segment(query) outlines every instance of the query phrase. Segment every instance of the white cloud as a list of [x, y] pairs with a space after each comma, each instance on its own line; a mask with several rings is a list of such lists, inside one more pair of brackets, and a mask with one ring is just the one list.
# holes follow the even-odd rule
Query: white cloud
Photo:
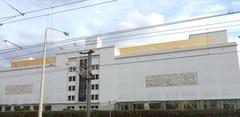
[[[118, 0], [117, 2], [74, 11], [56, 15], [50, 17], [50, 26], [54, 28], [60, 29], [69, 32], [71, 37], [85, 36], [93, 34], [120, 30], [151, 25], [164, 23], [167, 18], [167, 21], [170, 16], [174, 21], [178, 20], [191, 18], [193, 16], [205, 15], [210, 13], [214, 13], [227, 9], [221, 4], [219, 4], [217, 0], [184, 0], [180, 2], [177, 0], [169, 0], [165, 1], [161, 0], [155, 0], [151, 1], [147, 0], [142, 0], [138, 1], [132, 0]], [[1, 27], [0, 31], [4, 34], [6, 38], [15, 42], [22, 44], [29, 44], [42, 42], [43, 37], [44, 33], [44, 29], [47, 25], [46, 17], [38, 20], [34, 19], [35, 20], [26, 21], [14, 24], [8, 24], [12, 26]], [[10, 3], [14, 3], [13, 5], [21, 10], [28, 11], [34, 9], [43, 8], [49, 6], [70, 2], [75, 0], [25, 0], [19, 1], [9, 0]], [[182, 34], [167, 36], [161, 36], [158, 38], [154, 37], [154, 42], [166, 41], [178, 39], [184, 39], [189, 34]], [[169, 28], [174, 28], [214, 22], [219, 21], [224, 21], [224, 18], [220, 20], [213, 20], [209, 21], [207, 20], [195, 22], [192, 22], [180, 25], [169, 27], [164, 27], [160, 29], [163, 30]], [[129, 41], [128, 44], [138, 45], [144, 42], [150, 41], [146, 39], [138, 39], [142, 41]], [[7, 8], [8, 10], [5, 12], [1, 12], [0, 15], [11, 15], [14, 10]], [[92, 0], [91, 3], [97, 3], [106, 0]], [[65, 7], [52, 10], [54, 11], [66, 9], [71, 7]], [[81, 3], [73, 6], [75, 7], [79, 7], [79, 5], [85, 5]], [[63, 39], [61, 38], [50, 38], [53, 40]], [[42, 13], [48, 13], [53, 12], [50, 10]], [[6, 6], [1, 8], [1, 10], [6, 10]], [[56, 34], [57, 36], [61, 36], [61, 34]], [[19, 35], [18, 32], [22, 32]]]
[[146, 22], [151, 25], [162, 24], [164, 22], [164, 18], [163, 15], [157, 14], [158, 13], [153, 13], [145, 17]]
[[185, 5], [182, 8], [177, 15], [178, 16], [175, 16], [174, 20], [176, 19], [181, 20], [190, 18], [213, 14], [225, 12], [226, 8], [227, 7], [223, 5], [225, 4], [216, 3], [216, 1], [214, 0], [197, 0], [199, 1], [193, 0], [184, 0]]
[[132, 10], [132, 11], [127, 14], [129, 15], [127, 15], [125, 20], [124, 20], [119, 23], [120, 27], [120, 28], [124, 29], [131, 28], [140, 27], [150, 25], [160, 24], [164, 23], [164, 16], [160, 14], [156, 13], [153, 13], [146, 15], [141, 14], [138, 10]]

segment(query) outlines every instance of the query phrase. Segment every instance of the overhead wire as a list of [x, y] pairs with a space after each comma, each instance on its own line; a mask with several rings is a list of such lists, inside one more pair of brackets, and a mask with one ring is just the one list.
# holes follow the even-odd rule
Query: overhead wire
[[[135, 36], [148, 34], [153, 33], [165, 32], [184, 29], [190, 28], [194, 28], [206, 26], [216, 25], [221, 24], [232, 23], [240, 21], [240, 20], [233, 20], [224, 22], [210, 23], [201, 25], [187, 26], [189, 27], [175, 28], [166, 30], [154, 31], [143, 33], [134, 34], [130, 35], [127, 35], [127, 37], [131, 36]], [[88, 36], [80, 37], [72, 38], [67, 40], [63, 40], [57, 41], [48, 42], [47, 45], [51, 45], [56, 44], [65, 43], [71, 41], [77, 41], [75, 40], [82, 41], [80, 40], [84, 41], [84, 39], [91, 37], [99, 37], [106, 36], [105, 34], [107, 33], [102, 33], [104, 34], [97, 34]], [[24, 49], [29, 49], [37, 47], [39, 47], [43, 46], [43, 43], [39, 43], [41, 44], [35, 44], [27, 46], [23, 46]], [[12, 48], [8, 49], [0, 50], [0, 54], [6, 53], [14, 51], [18, 51], [16, 49], [18, 48]], [[113, 37], [116, 38], [122, 38], [125, 36], [119, 36], [117, 37]], [[109, 36], [113, 35], [116, 33], [111, 33], [111, 35], [106, 35]], [[127, 32], [122, 32], [125, 33], [129, 33]], [[5, 51], [6, 52], [1, 52], [1, 51]], [[123, 33], [118, 33], [121, 34]], [[140, 31], [139, 29], [138, 31]]]
[[21, 15], [24, 15], [24, 13], [23, 13], [16, 8], [14, 7], [10, 4], [4, 0], [0, 0], [3, 2], [11, 8], [16, 11]]
[[[191, 21], [195, 21], [199, 19], [203, 19], [206, 17], [200, 17], [198, 18], [190, 19], [178, 21], [169, 22], [167, 23], [154, 25], [148, 26], [137, 28], [130, 29], [118, 31], [109, 32], [105, 33], [96, 34], [88, 36], [85, 36], [85, 38], [91, 37], [95, 37], [100, 36], [98, 37], [104, 36], [108, 36], [116, 34], [120, 34], [130, 32], [142, 30], [149, 29], [149, 27], [152, 28], [154, 28], [162, 26], [166, 26], [176, 24], [183, 23], [187, 22], [191, 20]], [[227, 14], [228, 15], [236, 14], [240, 13], [240, 11], [236, 11], [238, 12]], [[224, 16], [226, 15], [223, 14], [216, 17]], [[217, 15], [212, 15], [214, 16], [208, 16], [210, 17], [214, 17]], [[38, 43], [37, 45], [39, 45]]]
[[[102, 35], [103, 36], [105, 35], [105, 36], [109, 36], [107, 34], [111, 34], [111, 32], [108, 32], [108, 33], [99, 34], [100, 36]], [[231, 14], [239, 13], [239, 12], [235, 12], [235, 13], [228, 13], [228, 16], [230, 14], [231, 15]], [[167, 23], [167, 25], [169, 25], [171, 24], [174, 23], [174, 22]], [[134, 31], [135, 29], [139, 29], [139, 28], [135, 28], [135, 29], [129, 29], [131, 30]], [[120, 31], [116, 31], [112, 33], [115, 33]], [[177, 22], [179, 23], [180, 22], [181, 23], [182, 21]], [[145, 28], [145, 29], [148, 29], [148, 27]], [[124, 34], [124, 30], [122, 30]], [[219, 16], [222, 16], [223, 14]], [[184, 20], [184, 21], [187, 21], [187, 20]], [[152, 26], [149, 26], [149, 27], [152, 27]], [[132, 36], [135, 36], [135, 35], [132, 35]], [[212, 16], [213, 18], [214, 16]], [[201, 20], [202, 18], [200, 18]], [[42, 46], [42, 44], [40, 44]], [[199, 19], [199, 18], [196, 18]], [[91, 35], [94, 36], [94, 35]], [[117, 38], [117, 37], [114, 37]], [[216, 16], [216, 15], [215, 15]], [[211, 16], [210, 16], [211, 17]], [[190, 19], [191, 20], [191, 19]], [[189, 21], [189, 20], [188, 20]], [[175, 22], [176, 23], [176, 22]], [[165, 24], [164, 24], [165, 25]], [[141, 27], [140, 28], [141, 28]], [[126, 31], [126, 30], [125, 30]], [[98, 34], [97, 34], [98, 35]], [[141, 34], [140, 34], [141, 35]]]
[[21, 19], [17, 20], [10, 21], [6, 22], [0, 23], [0, 25], [3, 25], [13, 23], [20, 22], [24, 21], [38, 18], [42, 17], [46, 17], [46, 16], [58, 14], [67, 12], [80, 9], [85, 8], [96, 6], [109, 3], [117, 1], [118, 0], [109, 0], [111, 1], [106, 1], [97, 3], [84, 6], [73, 8], [65, 10], [63, 10], [51, 13], [39, 15], [31, 17]]
[[[71, 2], [63, 4], [53, 6], [40, 9], [35, 10], [27, 11], [22, 14], [26, 15], [24, 14], [29, 14], [42, 11], [49, 10], [50, 9], [57, 8], [61, 7], [75, 4], [87, 1], [88, 0], [79, 0], [77, 1]], [[13, 15], [11, 16], [1, 17], [0, 19], [5, 19], [17, 17], [21, 16], [23, 15]]]
[[[174, 31], [193, 28], [198, 28], [206, 26], [210, 26], [222, 24], [231, 23], [239, 22], [240, 20], [232, 20], [230, 21], [222, 22], [214, 23], [210, 23], [202, 25], [188, 26], [189, 27], [176, 28], [165, 30], [156, 31], [137, 33], [138, 34], [125, 35], [114, 37], [100, 38], [103, 40], [109, 39], [114, 38], [112, 39], [121, 38], [132, 37], [137, 36], [151, 34], [160, 33]], [[73, 38], [65, 40], [58, 41], [52, 42], [50, 42], [46, 45], [51, 45], [64, 43], [78, 41], [83, 41], [88, 37], [75, 37], [77, 38]], [[30, 49], [34, 48], [41, 47], [44, 45], [42, 44], [36, 44], [38, 45], [33, 45], [22, 47], [24, 49]], [[21, 51], [19, 50], [12, 50], [8, 51], [6, 49], [5, 52], [1, 52], [1, 51], [5, 51], [4, 50], [0, 50], [0, 55], [1, 54], [7, 53], [15, 51]]]
[[[169, 35], [183, 33], [198, 31], [203, 31], [207, 29], [197, 29], [195, 30], [183, 31], [179, 32], [181, 31], [178, 32], [168, 33], [156, 35], [145, 36], [145, 38], [148, 37], [154, 37], [164, 35]], [[23, 56], [31, 55], [43, 52], [41, 51], [38, 51], [29, 53], [19, 56], [17, 55], [18, 56], [14, 56], [6, 58], [5, 58], [1, 60], [0, 61], [5, 61], [3, 60], [17, 58]], [[129, 40], [129, 38], [125, 39], [121, 39], [117, 40], [114, 38], [110, 38], [112, 39], [109, 39], [103, 42], [106, 43], [118, 42], [120, 41]], [[235, 24], [233, 25], [227, 26], [223, 26], [208, 28], [208, 30], [211, 29], [215, 29], [229, 27], [236, 26], [240, 26], [240, 24]], [[74, 47], [73, 43], [69, 43], [71, 44], [61, 45], [61, 47], [63, 47], [67, 46], [66, 48]], [[59, 48], [60, 47], [56, 47], [52, 48], [49, 48], [48, 51], [54, 50]], [[79, 43], [81, 44], [77, 46], [80, 46], [85, 44], [83, 43]], [[95, 42], [93, 43], [88, 44], [90, 45], [96, 44]], [[68, 46], [71, 45], [73, 46]]]
[[[164, 35], [169, 35], [181, 33], [191, 32], [198, 31], [202, 31], [207, 29], [196, 29], [198, 30], [185, 31], [170, 33], [161, 34], [157, 35], [153, 35], [141, 37], [141, 38], [154, 37]], [[122, 41], [129, 40], [131, 39], [121, 39], [117, 40], [113, 38], [110, 38], [112, 39], [108, 39], [107, 41], [104, 41], [104, 43], [109, 43]], [[71, 44], [70, 42], [70, 44], [62, 45], [60, 46], [63, 47], [68, 46], [65, 48], [70, 48], [74, 46], [72, 42]], [[37, 52], [32, 52], [27, 54], [21, 55], [23, 56], [35, 54], [43, 52], [41, 51], [35, 51]], [[58, 47], [52, 47], [54, 48], [49, 48], [48, 51], [54, 50], [60, 48]], [[13, 56], [15, 57], [5, 58], [6, 59], [10, 59], [19, 57], [21, 56]], [[218, 28], [222, 28], [227, 26], [222, 26], [220, 27], [215, 27], [210, 29]], [[84, 45], [84, 43], [80, 43], [78, 46]], [[88, 45], [92, 45], [97, 43], [91, 43]], [[240, 24], [236, 25], [239, 26]], [[73, 46], [69, 46], [72, 45], [73, 45]], [[234, 26], [236, 26], [235, 24]]]

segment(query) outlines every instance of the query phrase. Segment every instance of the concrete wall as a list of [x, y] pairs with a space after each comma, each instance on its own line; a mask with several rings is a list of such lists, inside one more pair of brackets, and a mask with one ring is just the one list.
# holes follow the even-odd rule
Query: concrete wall
[[[37, 68], [28, 69], [16, 70], [12, 70], [3, 72], [0, 72], [0, 103], [1, 105], [22, 104], [35, 104], [39, 103], [40, 85], [41, 72], [41, 68], [39, 67]], [[66, 74], [65, 70], [61, 70], [54, 67], [47, 67], [46, 72], [44, 95], [44, 103], [62, 103], [66, 102], [66, 87], [62, 85], [66, 83]], [[32, 91], [28, 92], [24, 92], [24, 86], [28, 86], [28, 88]], [[9, 91], [13, 93], [7, 94], [7, 86], [11, 90], [15, 90], [15, 92]], [[18, 87], [22, 88], [21, 90], [15, 89], [13, 88], [18, 88]]]
[[[114, 58], [114, 48], [107, 48], [100, 51], [100, 80], [100, 102], [105, 102], [112, 101], [110, 102], [121, 101], [152, 101], [175, 100], [221, 99], [225, 99], [240, 98], [240, 91], [239, 86], [240, 80], [240, 76], [237, 53], [236, 52], [236, 43], [229, 43], [216, 46], [209, 46], [209, 48], [203, 47], [189, 49], [176, 52], [169, 52], [157, 54], [137, 56], [133, 57]], [[159, 75], [164, 74], [183, 73], [187, 72], [197, 72], [198, 76], [198, 83], [194, 85], [186, 86], [176, 86], [154, 87], [146, 87], [145, 77], [149, 75]]]
[[211, 43], [212, 44], [227, 43], [227, 41], [228, 39], [226, 30], [221, 30], [223, 31], [208, 32], [207, 33], [193, 34], [189, 36], [189, 39], [197, 39], [204, 38], [208, 38], [212, 40]]

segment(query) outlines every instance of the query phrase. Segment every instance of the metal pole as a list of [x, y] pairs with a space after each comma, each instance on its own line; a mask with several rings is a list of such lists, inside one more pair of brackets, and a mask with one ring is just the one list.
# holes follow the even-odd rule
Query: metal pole
[[5, 43], [7, 42], [21, 49], [22, 50], [24, 48], [14, 43], [7, 40], [2, 41]]
[[40, 90], [40, 99], [39, 103], [40, 101], [39, 106], [38, 113], [38, 117], [42, 117], [43, 103], [44, 94], [44, 90], [45, 76], [45, 70], [46, 56], [46, 50], [47, 44], [46, 46], [47, 40], [47, 28], [45, 29], [44, 42], [43, 56], [42, 71], [41, 81]]
[[86, 113], [87, 117], [91, 117], [91, 77], [92, 63], [92, 55], [93, 51], [91, 50], [90, 49], [88, 53], [87, 51], [88, 56], [88, 60], [87, 64], [88, 62], [87, 66], [88, 64], [87, 71], [87, 109]]
[[61, 32], [66, 36], [70, 35], [69, 34], [68, 32], [64, 32], [56, 29], [50, 28], [46, 27], [48, 28], [45, 28], [44, 41], [43, 57], [42, 68], [42, 72], [41, 76], [42, 74], [41, 78], [40, 91], [39, 107], [38, 112], [38, 117], [42, 117], [43, 105], [44, 91], [45, 75], [46, 61], [47, 45], [47, 33], [48, 29], [54, 30], [60, 32]]
[[109, 108], [110, 106], [109, 111], [109, 117], [111, 117], [111, 102], [109, 100]]

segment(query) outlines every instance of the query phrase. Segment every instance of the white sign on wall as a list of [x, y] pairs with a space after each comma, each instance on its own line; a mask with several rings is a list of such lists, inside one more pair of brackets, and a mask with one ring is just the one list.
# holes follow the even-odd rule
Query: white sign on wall
[[5, 91], [5, 95], [10, 95], [25, 94], [31, 94], [33, 90], [33, 85], [31, 84], [27, 84], [25, 85], [10, 85], [6, 86]]
[[167, 74], [153, 75], [145, 76], [145, 83], [147, 88], [152, 87], [163, 87], [176, 86], [180, 86], [197, 85], [198, 83], [198, 73], [196, 72], [189, 72], [187, 73], [179, 73]]

